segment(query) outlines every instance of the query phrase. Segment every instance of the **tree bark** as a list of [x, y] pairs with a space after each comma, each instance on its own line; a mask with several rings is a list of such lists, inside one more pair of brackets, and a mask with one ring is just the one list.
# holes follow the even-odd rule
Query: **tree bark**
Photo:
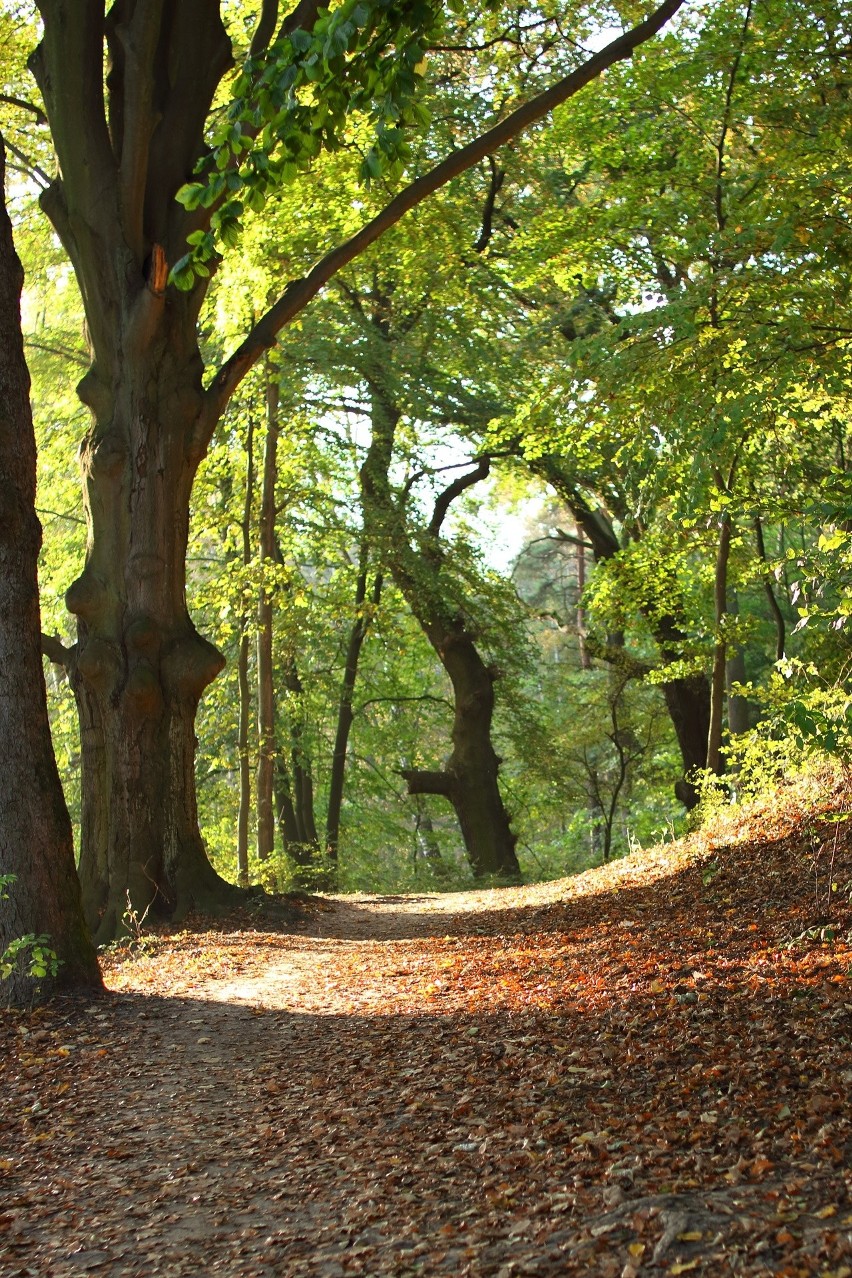
[[[61, 961], [56, 977], [30, 978], [26, 958], [0, 986], [0, 999], [25, 1004], [54, 986], [99, 988], [102, 984], [96, 957], [83, 917], [79, 883], [75, 872], [72, 832], [51, 743], [42, 660], [37, 569], [42, 532], [35, 512], [36, 448], [29, 398], [29, 379], [21, 334], [19, 301], [23, 278], [4, 201], [0, 200], [0, 465], [3, 477], [0, 487], [0, 739], [3, 743], [3, 784], [0, 793], [0, 874], [14, 877], [3, 889], [8, 899], [0, 899], [0, 956], [11, 942], [30, 934], [44, 936]], [[5, 160], [0, 139], [0, 192], [4, 181]]]

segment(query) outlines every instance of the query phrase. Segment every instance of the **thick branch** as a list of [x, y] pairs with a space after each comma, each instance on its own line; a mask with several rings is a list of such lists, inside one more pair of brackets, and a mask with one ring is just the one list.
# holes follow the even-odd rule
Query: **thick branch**
[[261, 11], [249, 50], [249, 57], [254, 57], [268, 48], [274, 34], [278, 16], [278, 5], [277, 0], [263, 0]]
[[110, 196], [114, 189], [116, 165], [108, 133], [104, 100], [103, 53], [104, 23], [104, 0], [78, 0], [72, 5], [66, 0], [40, 0], [39, 6], [44, 26], [43, 39], [30, 58], [29, 65], [43, 97], [63, 179], [74, 184], [75, 202], [89, 225], [108, 231], [114, 208]]
[[75, 648], [66, 648], [57, 636], [51, 636], [41, 633], [41, 648], [42, 654], [55, 664], [59, 665], [67, 670], [72, 664]]
[[452, 777], [445, 771], [429, 771], [413, 769], [401, 769], [398, 774], [407, 782], [409, 795], [432, 794], [449, 797], [452, 784]]
[[336, 273], [364, 251], [408, 212], [436, 191], [540, 120], [573, 96], [615, 62], [630, 56], [637, 47], [656, 33], [680, 7], [684, 0], [665, 0], [650, 16], [612, 42], [569, 75], [529, 101], [467, 145], [453, 152], [430, 171], [414, 181], [389, 202], [382, 211], [354, 235], [321, 258], [305, 276], [290, 283], [282, 295], [255, 325], [241, 345], [219, 370], [208, 388], [209, 415], [208, 428], [211, 434], [217, 420], [236, 388], [264, 351], [273, 345], [278, 332], [294, 318]]
[[120, 175], [122, 206], [127, 239], [139, 261], [144, 256], [144, 198], [148, 177], [149, 148], [155, 125], [154, 103], [155, 63], [161, 31], [163, 0], [146, 0], [145, 5], [137, 5], [129, 22], [114, 28], [113, 44], [120, 43], [122, 50], [121, 86], [116, 86], [121, 95], [122, 137], [114, 140], [114, 145], [120, 145]]

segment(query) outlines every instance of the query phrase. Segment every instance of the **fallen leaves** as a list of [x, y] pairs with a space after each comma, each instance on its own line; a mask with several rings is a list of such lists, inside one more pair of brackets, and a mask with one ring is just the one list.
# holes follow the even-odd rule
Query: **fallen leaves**
[[183, 931], [107, 957], [111, 999], [87, 1005], [67, 1003], [5, 1020], [0, 1115], [3, 1273], [195, 1274], [202, 1240], [207, 1272], [241, 1275], [587, 1274], [636, 1278], [647, 1272], [852, 1277], [844, 1262], [852, 1247], [848, 1083], [852, 918], [840, 917], [833, 941], [797, 939], [808, 933], [808, 870], [792, 838], [768, 846], [744, 841], [713, 853], [713, 875], [689, 848], [660, 849], [558, 885], [384, 903], [356, 899], [325, 908], [295, 935], [255, 932], [244, 918], [234, 930]]

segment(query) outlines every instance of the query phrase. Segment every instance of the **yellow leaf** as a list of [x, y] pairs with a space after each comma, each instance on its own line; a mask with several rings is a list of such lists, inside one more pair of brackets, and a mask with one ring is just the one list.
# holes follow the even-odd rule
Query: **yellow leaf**
[[628, 1246], [628, 1251], [631, 1256], [635, 1258], [640, 1258], [646, 1249], [646, 1244], [639, 1242], [634, 1242]]
[[703, 1234], [701, 1231], [689, 1231], [677, 1235], [678, 1241], [685, 1242], [696, 1242], [701, 1241]]
[[669, 1274], [674, 1275], [682, 1274], [697, 1268], [700, 1260], [696, 1258], [687, 1262], [679, 1263], [674, 1264], [669, 1270]]
[[835, 1215], [837, 1211], [836, 1205], [829, 1205], [814, 1213], [815, 1217], [819, 1219], [826, 1219]]

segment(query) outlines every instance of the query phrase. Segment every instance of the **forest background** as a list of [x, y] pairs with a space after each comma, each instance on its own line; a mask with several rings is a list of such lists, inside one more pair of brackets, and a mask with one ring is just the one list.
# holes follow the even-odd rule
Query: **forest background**
[[[686, 5], [667, 27], [553, 113], [445, 184], [334, 275], [326, 289], [282, 329], [228, 398], [193, 483], [185, 585], [193, 625], [228, 661], [201, 698], [197, 726], [198, 817], [208, 856], [221, 877], [246, 885], [394, 889], [557, 876], [680, 832], [702, 793], [727, 803], [820, 758], [849, 756], [848, 619], [852, 606], [849, 452], [850, 18], [842, 5], [760, 1]], [[332, 90], [337, 18], [368, 28], [375, 16], [347, 4], [321, 19], [324, 63], [306, 36], [286, 48], [317, 111], [282, 134], [264, 74], [222, 79], [206, 127], [210, 163], [178, 192], [187, 215], [213, 210], [159, 286], [155, 253], [147, 276], [166, 296], [197, 299], [203, 364], [229, 374], [232, 351], [332, 244], [345, 242], [414, 180], [571, 69], [642, 13], [623, 7], [491, 4], [444, 13], [409, 6], [394, 45], [368, 51], [376, 78], [340, 108]], [[86, 825], [79, 728], [84, 644], [65, 603], [94, 632], [73, 585], [98, 574], [99, 496], [92, 480], [98, 431], [74, 387], [92, 374], [77, 273], [35, 199], [53, 187], [53, 137], [24, 61], [40, 38], [30, 5], [2, 7], [7, 195], [27, 278], [23, 321], [39, 450], [38, 512], [45, 534], [39, 575], [53, 736], [70, 813]], [[239, 69], [270, 6], [221, 5]], [[137, 894], [132, 875], [117, 885], [132, 914], [158, 904]], [[228, 182], [244, 153], [241, 186]], [[90, 482], [82, 503], [79, 458]], [[383, 80], [398, 65], [409, 81]]]

